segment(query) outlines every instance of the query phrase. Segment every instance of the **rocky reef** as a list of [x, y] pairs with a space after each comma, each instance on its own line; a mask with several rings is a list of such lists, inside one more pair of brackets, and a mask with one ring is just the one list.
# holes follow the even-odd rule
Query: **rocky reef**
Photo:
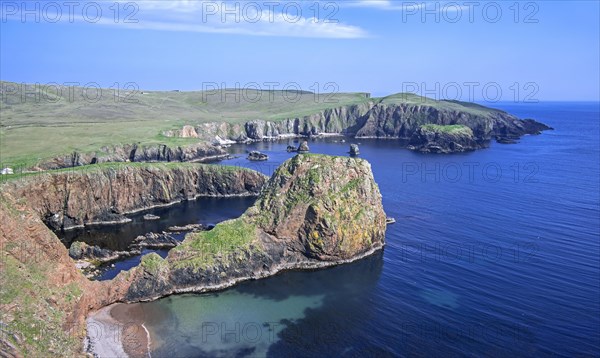
[[155, 254], [145, 255], [139, 267], [119, 275], [111, 282], [126, 292], [122, 301], [132, 302], [152, 299], [169, 294], [183, 292], [199, 292], [223, 288], [243, 280], [265, 277], [286, 269], [317, 268], [351, 261], [365, 256], [383, 247], [386, 227], [386, 216], [383, 210], [380, 193], [367, 161], [354, 158], [299, 154], [279, 167], [262, 192], [256, 203], [239, 218], [221, 223], [211, 230], [188, 234], [182, 244], [171, 250], [165, 260]]
[[[203, 123], [194, 127], [189, 125], [179, 130], [171, 130], [163, 133], [167, 136], [179, 137], [190, 136], [212, 141], [217, 137], [236, 142], [241, 142], [285, 138], [292, 136], [307, 137], [328, 134], [338, 134], [361, 138], [398, 138], [412, 141], [411, 149], [420, 150], [429, 146], [426, 141], [431, 137], [423, 134], [422, 126], [429, 124], [442, 126], [459, 125], [468, 127], [472, 133], [472, 138], [465, 136], [454, 138], [453, 142], [459, 145], [456, 151], [483, 148], [494, 138], [518, 138], [527, 134], [536, 134], [552, 128], [530, 119], [522, 120], [506, 112], [470, 103], [454, 101], [438, 101], [409, 94], [399, 94], [370, 102], [327, 109], [311, 115], [274, 121], [260, 120], [249, 121], [244, 124], [212, 123]], [[452, 147], [448, 145], [438, 153], [453, 152]], [[423, 142], [415, 143], [422, 138]], [[478, 144], [473, 145], [472, 140]]]
[[64, 229], [97, 223], [114, 223], [128, 220], [124, 214], [204, 196], [247, 196], [258, 195], [268, 177], [254, 171], [242, 168], [188, 163], [158, 163], [152, 164], [105, 164], [37, 174], [4, 183], [4, 189], [23, 199], [47, 224], [55, 229]]

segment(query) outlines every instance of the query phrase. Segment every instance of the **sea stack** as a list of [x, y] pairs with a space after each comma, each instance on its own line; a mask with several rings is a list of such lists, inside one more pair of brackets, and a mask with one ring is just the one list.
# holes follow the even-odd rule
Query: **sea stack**
[[310, 148], [309, 150], [308, 142], [307, 141], [303, 141], [298, 148], [297, 152], [309, 152]]
[[351, 144], [350, 147], [350, 152], [349, 152], [351, 156], [357, 156], [361, 153], [359, 153], [359, 148], [357, 144]]

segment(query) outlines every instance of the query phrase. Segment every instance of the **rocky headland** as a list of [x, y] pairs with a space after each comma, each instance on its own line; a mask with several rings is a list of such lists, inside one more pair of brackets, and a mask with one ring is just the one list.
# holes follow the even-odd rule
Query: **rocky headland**
[[[92, 171], [41, 173], [3, 184], [0, 188], [0, 243], [4, 249], [0, 263], [2, 271], [1, 321], [4, 334], [0, 338], [0, 351], [6, 356], [36, 355], [83, 356], [82, 343], [85, 334], [100, 327], [86, 325], [85, 320], [89, 313], [116, 302], [136, 302], [181, 292], [199, 292], [223, 288], [244, 280], [261, 278], [288, 269], [317, 268], [353, 261], [370, 254], [383, 247], [386, 227], [380, 193], [368, 162], [362, 159], [299, 154], [282, 165], [268, 181], [260, 174], [246, 169], [213, 167], [199, 164], [130, 164], [117, 168], [112, 165], [93, 166]], [[261, 193], [256, 203], [239, 218], [221, 223], [209, 231], [193, 231], [163, 259], [155, 253], [144, 256], [140, 265], [108, 281], [89, 281], [75, 265], [66, 248], [44, 222], [51, 215], [66, 216], [75, 223], [84, 223], [101, 217], [108, 207], [118, 208], [119, 213], [164, 204], [176, 199], [199, 195], [255, 195]], [[81, 244], [72, 250], [75, 256], [99, 251]]]
[[[503, 143], [508, 139], [514, 140], [528, 134], [536, 134], [552, 128], [531, 119], [520, 119], [506, 112], [470, 103], [454, 101], [438, 101], [409, 94], [399, 94], [366, 103], [342, 106], [328, 109], [306, 116], [276, 120], [254, 120], [241, 124], [235, 124], [211, 122], [185, 126], [181, 129], [165, 131], [164, 135], [170, 137], [191, 137], [211, 141], [217, 138], [231, 142], [243, 142], [338, 134], [358, 138], [388, 138], [403, 139], [408, 142], [407, 147], [414, 150], [441, 153], [459, 152], [487, 147], [493, 138]], [[470, 129], [469, 135], [446, 136], [447, 131], [437, 131], [438, 137], [430, 135], [432, 128], [423, 129], [426, 125], [441, 126], [462, 126]]]
[[150, 300], [169, 294], [187, 292], [201, 292], [228, 287], [239, 281], [269, 276], [286, 269], [318, 268], [353, 261], [383, 247], [386, 227], [386, 218], [382, 205], [379, 190], [374, 180], [368, 162], [360, 159], [300, 154], [282, 164], [268, 182], [256, 203], [239, 218], [221, 223], [209, 231], [188, 234], [182, 244], [171, 250], [165, 260], [155, 254], [145, 255], [140, 266], [116, 277], [113, 283], [122, 287], [124, 302]]

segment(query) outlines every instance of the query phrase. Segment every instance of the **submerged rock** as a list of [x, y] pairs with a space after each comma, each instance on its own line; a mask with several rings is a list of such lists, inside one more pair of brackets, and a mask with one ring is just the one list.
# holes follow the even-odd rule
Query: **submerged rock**
[[252, 151], [250, 152], [249, 153], [247, 159], [253, 161], [264, 161], [268, 160], [268, 155], [265, 154], [258, 151]]
[[303, 141], [299, 146], [297, 150], [299, 152], [308, 152], [310, 150], [307, 141]]
[[297, 150], [297, 148], [293, 146], [289, 145], [288, 145], [286, 149], [288, 153], [289, 152], [296, 152]]
[[359, 153], [359, 148], [357, 144], [351, 144], [350, 146], [350, 150], [349, 152], [351, 156], [358, 156], [360, 152]]
[[500, 136], [496, 137], [496, 142], [502, 144], [517, 144], [518, 142], [516, 139], [507, 137], [498, 137]]

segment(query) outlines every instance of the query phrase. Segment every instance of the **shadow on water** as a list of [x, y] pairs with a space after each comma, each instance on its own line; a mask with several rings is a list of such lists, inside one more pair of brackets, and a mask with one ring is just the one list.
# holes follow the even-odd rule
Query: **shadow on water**
[[[179, 357], [225, 357], [290, 356], [292, 351], [298, 356], [320, 356], [332, 354], [339, 355], [345, 345], [358, 342], [360, 332], [351, 327], [361, 327], [361, 322], [368, 322], [375, 307], [377, 286], [383, 267], [383, 252], [381, 251], [354, 263], [316, 271], [288, 271], [272, 277], [256, 281], [249, 281], [227, 290], [210, 294], [173, 296], [154, 302], [142, 303], [153, 336], [161, 341], [155, 344], [153, 355], [160, 356], [167, 353]], [[151, 318], [155, 311], [160, 319]], [[170, 313], [157, 313], [166, 310]]]
[[[256, 197], [234, 197], [230, 198], [199, 198], [195, 200], [186, 201], [168, 206], [155, 208], [132, 214], [127, 216], [133, 221], [124, 224], [88, 226], [56, 233], [68, 249], [73, 240], [82, 241], [90, 245], [96, 245], [102, 248], [121, 251], [126, 249], [137, 236], [152, 232], [160, 232], [166, 230], [171, 226], [180, 226], [197, 223], [205, 225], [214, 225], [222, 221], [240, 216], [244, 211], [254, 203]], [[157, 215], [161, 218], [157, 220], [144, 220], [143, 216], [147, 214]], [[183, 239], [183, 234], [175, 238]]]
[[[210, 197], [187, 201], [164, 207], [154, 208], [127, 216], [133, 221], [123, 224], [90, 226], [56, 233], [68, 249], [73, 241], [82, 241], [89, 245], [116, 251], [126, 251], [137, 236], [152, 232], [159, 233], [166, 230], [172, 226], [183, 226], [189, 224], [201, 224], [207, 226], [215, 225], [222, 221], [238, 217], [256, 201], [255, 197], [214, 198]], [[142, 255], [155, 252], [164, 258], [168, 253], [169, 249], [148, 249], [144, 248], [141, 254], [127, 257], [107, 263], [99, 267], [100, 273], [95, 279], [100, 280], [107, 280], [116, 277], [118, 273], [136, 266], [140, 263]], [[173, 233], [170, 235], [179, 241], [183, 241], [187, 233]], [[157, 220], [146, 220], [142, 217], [147, 214], [151, 214], [161, 217]]]

